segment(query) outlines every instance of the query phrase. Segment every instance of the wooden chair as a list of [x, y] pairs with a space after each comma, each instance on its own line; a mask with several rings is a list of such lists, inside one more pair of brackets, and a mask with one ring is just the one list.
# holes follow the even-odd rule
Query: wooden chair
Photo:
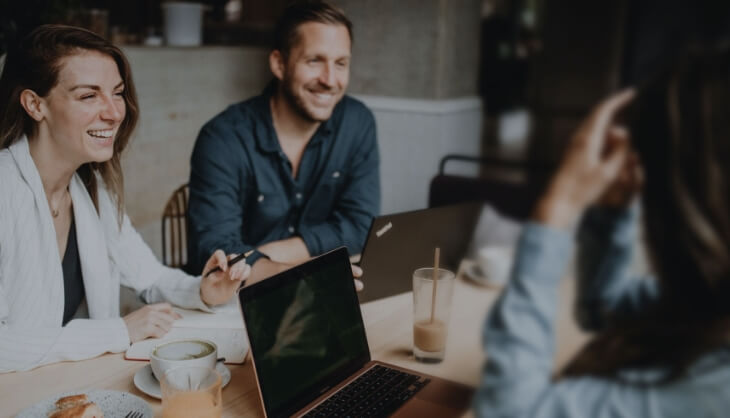
[[189, 188], [186, 183], [174, 191], [167, 203], [164, 210], [162, 220], [162, 262], [169, 267], [182, 268], [187, 264], [187, 214], [189, 195]]

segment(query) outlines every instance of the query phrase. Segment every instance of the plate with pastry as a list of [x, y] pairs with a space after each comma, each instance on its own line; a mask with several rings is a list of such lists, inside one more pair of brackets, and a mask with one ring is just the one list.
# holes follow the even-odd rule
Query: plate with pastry
[[70, 392], [60, 394], [37, 403], [19, 413], [16, 418], [46, 417], [51, 418], [124, 418], [131, 412], [140, 412], [142, 418], [153, 418], [154, 414], [151, 408], [143, 399], [126, 392], [106, 390], [95, 390], [82, 393]]

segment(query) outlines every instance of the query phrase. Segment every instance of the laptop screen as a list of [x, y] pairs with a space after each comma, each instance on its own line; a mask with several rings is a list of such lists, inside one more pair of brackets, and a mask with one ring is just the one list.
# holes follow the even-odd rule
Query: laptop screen
[[258, 381], [267, 415], [271, 417], [289, 416], [356, 371], [371, 359], [346, 249], [340, 248], [280, 274], [241, 290], [239, 296], [248, 334]]

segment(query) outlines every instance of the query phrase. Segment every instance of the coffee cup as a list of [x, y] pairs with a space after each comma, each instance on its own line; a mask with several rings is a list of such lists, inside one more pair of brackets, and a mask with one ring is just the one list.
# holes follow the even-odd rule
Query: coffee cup
[[491, 283], [499, 285], [505, 284], [509, 278], [509, 275], [512, 267], [513, 255], [513, 251], [512, 247], [504, 246], [487, 246], [478, 250], [477, 257], [477, 264], [484, 280]]
[[173, 368], [183, 366], [199, 366], [214, 369], [217, 361], [217, 345], [211, 341], [200, 339], [186, 339], [166, 342], [156, 346], [152, 351], [150, 355], [150, 362], [153, 373], [157, 380], [161, 381], [167, 371]]

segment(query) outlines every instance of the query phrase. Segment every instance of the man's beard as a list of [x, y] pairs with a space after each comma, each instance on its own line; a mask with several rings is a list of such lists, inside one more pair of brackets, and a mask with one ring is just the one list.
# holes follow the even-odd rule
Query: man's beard
[[281, 83], [283, 96], [284, 98], [299, 116], [308, 121], [315, 123], [325, 122], [329, 117], [326, 119], [320, 119], [318, 118], [308, 110], [303, 99], [295, 93], [291, 83], [288, 80]]

